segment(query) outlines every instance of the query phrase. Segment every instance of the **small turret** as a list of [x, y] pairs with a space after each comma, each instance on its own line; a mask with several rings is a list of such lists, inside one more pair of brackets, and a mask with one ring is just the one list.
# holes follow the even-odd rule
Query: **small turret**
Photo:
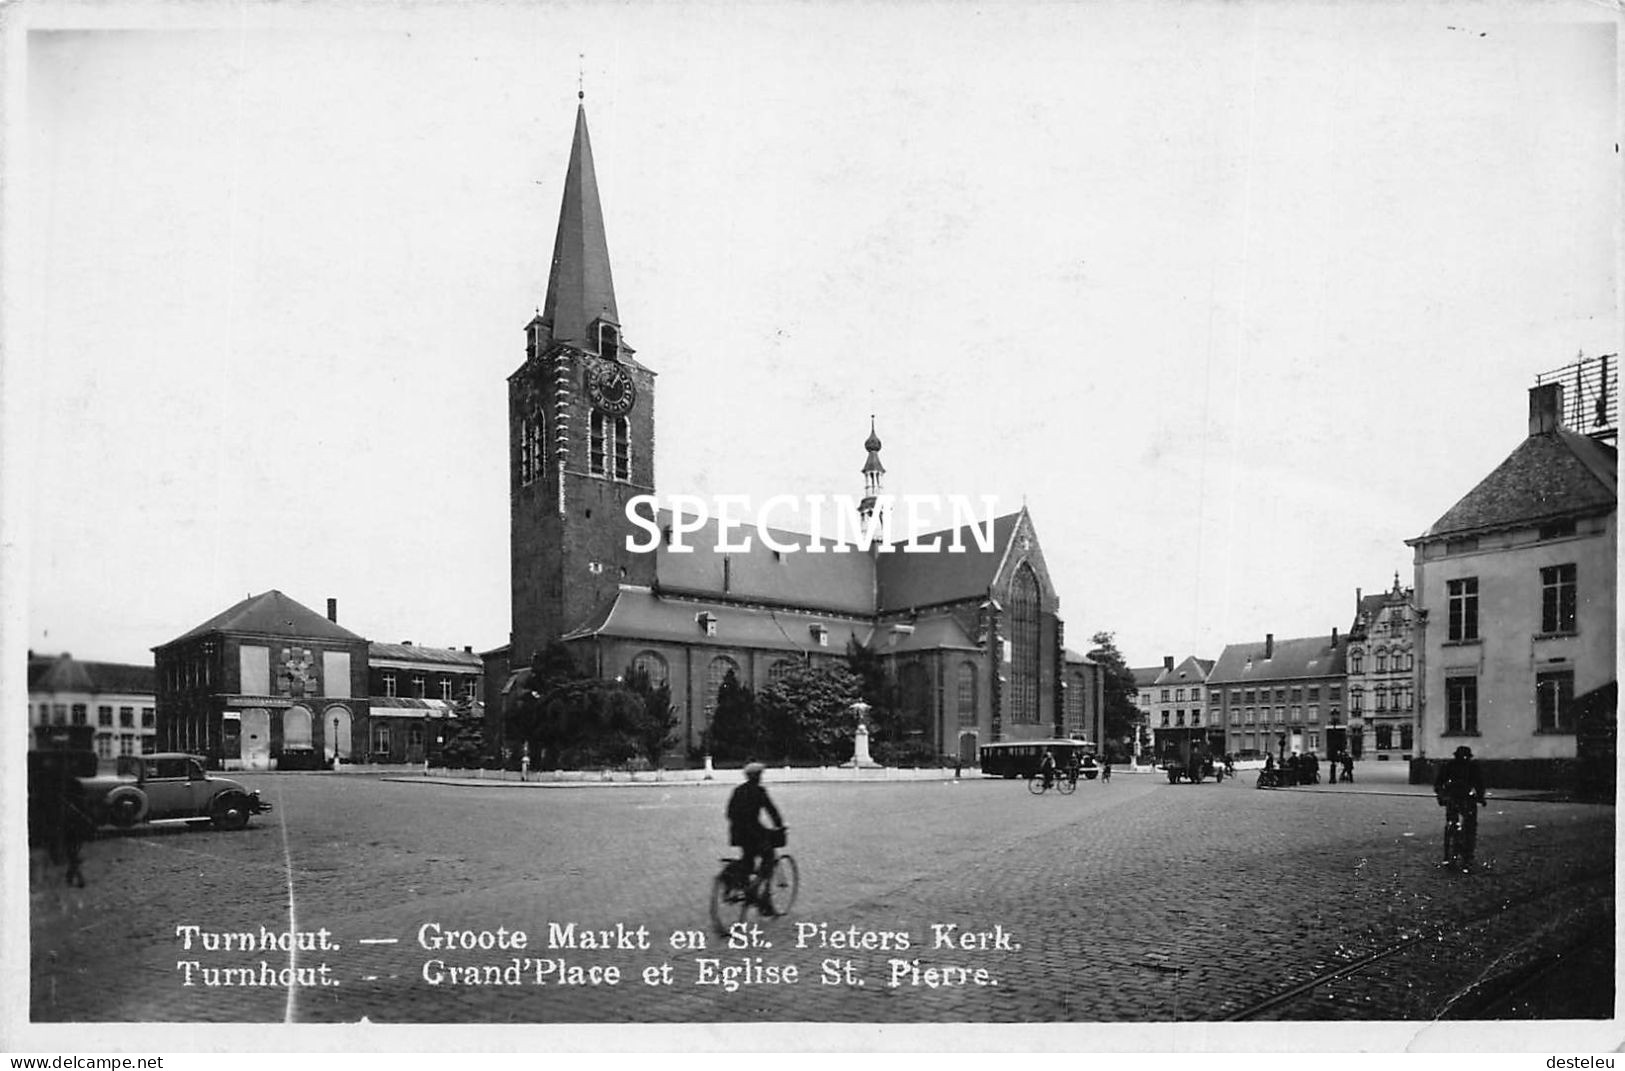
[[860, 516], [866, 524], [874, 514], [882, 491], [885, 469], [878, 456], [883, 444], [875, 431], [874, 416], [871, 414], [871, 430], [864, 444], [867, 452], [867, 457], [862, 470], [865, 482], [865, 495], [859, 506]]

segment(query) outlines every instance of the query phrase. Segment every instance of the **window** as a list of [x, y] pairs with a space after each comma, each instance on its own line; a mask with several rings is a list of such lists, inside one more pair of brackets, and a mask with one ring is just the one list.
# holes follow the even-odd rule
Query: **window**
[[417, 698], [426, 698], [426, 684], [425, 679], [422, 674], [417, 674], [412, 677], [411, 681], [413, 692], [413, 696]]
[[1182, 687], [1175, 690], [1175, 702], [1185, 702], [1185, 691]]
[[1291, 689], [1291, 701], [1296, 704], [1303, 702], [1303, 688], [1300, 686], [1296, 686]]
[[715, 713], [718, 693], [728, 674], [732, 672], [737, 682], [739, 678], [739, 667], [733, 660], [724, 656], [719, 656], [713, 659], [708, 667], [706, 697], [704, 710], [707, 724]]
[[624, 481], [630, 480], [630, 436], [629, 421], [623, 416], [614, 421], [614, 479]]
[[1251, 707], [1247, 707], [1244, 711], [1244, 722], [1250, 725], [1255, 723], [1255, 709]]
[[1191, 725], [1198, 728], [1201, 724], [1201, 712], [1198, 708], [1191, 711]]
[[1170, 689], [1165, 688], [1161, 690], [1160, 701], [1165, 703], [1170, 701]]
[[1477, 734], [1477, 707], [1476, 678], [1463, 676], [1446, 678], [1446, 734]]
[[1302, 724], [1301, 708], [1295, 705], [1290, 709], [1290, 722], [1293, 724]]
[[528, 484], [543, 476], [545, 463], [544, 430], [544, 421], [539, 413], [522, 419], [520, 427], [520, 485]]
[[957, 674], [958, 723], [960, 727], [974, 728], [977, 724], [977, 679], [975, 665], [969, 661], [960, 663]]
[[144, 728], [155, 728], [155, 712], [154, 708], [142, 708], [141, 715], [141, 726]]
[[1406, 723], [1399, 726], [1400, 738], [1400, 747], [1404, 750], [1409, 751], [1413, 745], [1413, 738], [1414, 730], [1412, 724]]
[[1363, 703], [1364, 694], [1362, 688], [1357, 686], [1350, 689], [1350, 701], [1351, 711], [1356, 714], [1360, 713], [1364, 710]]
[[1312, 731], [1307, 734], [1307, 745], [1310, 751], [1315, 751], [1319, 749], [1320, 745], [1320, 737], [1318, 731]]
[[132, 728], [135, 726], [134, 717], [134, 707], [119, 707], [119, 727]]
[[1254, 703], [1256, 701], [1255, 692], [1253, 689], [1247, 689], [1244, 694], [1245, 695], [1244, 702], [1250, 704]]
[[1537, 673], [1536, 685], [1537, 729], [1543, 733], [1571, 733], [1575, 731], [1573, 707], [1574, 676], [1573, 671]]
[[52, 711], [52, 720], [54, 725], [67, 725], [68, 708], [67, 704], [54, 704]]
[[1542, 595], [1542, 633], [1573, 633], [1576, 629], [1576, 566], [1571, 563], [1541, 569]]
[[113, 723], [113, 708], [110, 706], [99, 706], [97, 716], [97, 725], [100, 727], [112, 727]]
[[599, 323], [599, 353], [602, 357], [612, 360], [618, 359], [619, 351], [618, 330], [613, 324]]
[[1350, 661], [1351, 671], [1356, 674], [1363, 673], [1363, 650], [1356, 649], [1350, 652]]
[[1375, 702], [1374, 709], [1378, 712], [1382, 712], [1387, 710], [1387, 691], [1385, 686], [1379, 685], [1374, 688]]
[[1447, 585], [1448, 599], [1448, 640], [1458, 642], [1472, 641], [1478, 639], [1478, 581], [1476, 577], [1448, 581]]
[[1388, 655], [1386, 649], [1378, 649], [1375, 656], [1376, 662], [1376, 672], [1381, 673], [1387, 672], [1388, 664]]
[[657, 689], [668, 682], [668, 665], [666, 659], [655, 651], [642, 651], [633, 659], [632, 670], [646, 673], [650, 688]]
[[1318, 723], [1319, 719], [1319, 706], [1315, 704], [1311, 704], [1307, 710], [1307, 721], [1310, 723]]
[[119, 737], [119, 756], [126, 756], [136, 754], [135, 744], [137, 740], [133, 734], [124, 734]]
[[1023, 562], [1010, 584], [1010, 635], [1012, 646], [1010, 693], [1010, 716], [1013, 722], [1039, 724], [1042, 719], [1039, 707], [1039, 678], [1042, 653], [1039, 586], [1031, 566]]
[[101, 758], [113, 758], [113, 736], [110, 734], [97, 734], [95, 742], [97, 755]]
[[1576, 525], [1573, 519], [1550, 523], [1539, 527], [1538, 539], [1543, 540], [1556, 539], [1576, 535]]
[[1309, 702], [1314, 703], [1319, 702], [1320, 698], [1320, 686], [1309, 686], [1307, 692], [1307, 698]]
[[1342, 690], [1342, 686], [1338, 684], [1333, 684], [1328, 686], [1328, 699], [1333, 702], [1340, 701]]
[[1277, 704], [1284, 704], [1287, 698], [1286, 689], [1283, 687], [1275, 689], [1275, 700]]
[[606, 419], [603, 413], [594, 410], [590, 419], [590, 471], [592, 475], [605, 475], [606, 441]]
[[1389, 750], [1392, 746], [1392, 726], [1386, 723], [1380, 723], [1375, 727], [1376, 747], [1380, 750]]
[[372, 748], [374, 752], [387, 754], [390, 749], [390, 735], [388, 725], [380, 722], [374, 724], [372, 732]]
[[1281, 725], [1285, 723], [1285, 707], [1276, 707], [1274, 720], [1276, 725]]
[[73, 704], [71, 712], [71, 724], [75, 726], [83, 726], [87, 724], [87, 708], [86, 704]]
[[1232, 689], [1230, 692], [1230, 702], [1233, 704], [1240, 704], [1242, 701], [1242, 693], [1240, 689]]
[[1161, 712], [1161, 724], [1164, 728], [1170, 726], [1170, 713], [1165, 710]]
[[452, 681], [448, 678], [442, 678], [439, 683], [440, 685], [440, 698], [444, 701], [450, 701], [452, 698]]
[[397, 697], [397, 681], [396, 674], [392, 671], [385, 671], [382, 676], [383, 694], [386, 697]]

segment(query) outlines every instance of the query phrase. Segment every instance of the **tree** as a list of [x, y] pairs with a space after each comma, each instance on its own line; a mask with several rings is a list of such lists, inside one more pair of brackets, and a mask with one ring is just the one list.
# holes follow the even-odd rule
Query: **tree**
[[719, 687], [710, 724], [705, 733], [707, 751], [715, 758], [729, 761], [748, 760], [755, 757], [761, 745], [762, 732], [756, 702], [751, 690], [740, 683], [734, 671], [729, 669]]
[[856, 679], [861, 698], [870, 708], [868, 716], [870, 728], [877, 738], [892, 739], [903, 734], [899, 713], [901, 705], [898, 683], [882, 657], [876, 652], [861, 645], [854, 639], [849, 639], [846, 656], [846, 670]]
[[1090, 638], [1094, 646], [1087, 655], [1101, 665], [1103, 670], [1104, 714], [1104, 745], [1115, 745], [1128, 749], [1133, 747], [1135, 727], [1139, 717], [1137, 702], [1138, 688], [1132, 671], [1115, 645], [1114, 632], [1098, 631]]
[[763, 755], [788, 761], [799, 760], [829, 764], [850, 759], [856, 720], [851, 707], [863, 696], [860, 678], [839, 665], [817, 667], [801, 662], [762, 690], [758, 703], [761, 714]]
[[640, 698], [643, 708], [635, 719], [631, 734], [642, 754], [653, 767], [658, 767], [667, 749], [671, 746], [678, 721], [672, 706], [669, 683], [663, 682], [657, 687], [652, 684], [648, 671], [635, 666], [628, 669], [623, 678], [626, 688]]

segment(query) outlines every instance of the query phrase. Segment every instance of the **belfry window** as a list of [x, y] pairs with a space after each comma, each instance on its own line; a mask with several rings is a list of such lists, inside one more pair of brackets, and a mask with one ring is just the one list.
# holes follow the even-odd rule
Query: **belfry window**
[[617, 417], [614, 423], [614, 440], [613, 445], [614, 467], [614, 479], [622, 481], [630, 480], [630, 436], [629, 421], [624, 417]]
[[618, 330], [614, 325], [600, 322], [598, 326], [599, 355], [605, 359], [614, 360], [618, 359], [620, 348]]
[[590, 433], [590, 474], [602, 476], [606, 470], [606, 417], [600, 412], [594, 411], [591, 416]]
[[519, 464], [521, 485], [527, 485], [542, 476], [545, 460], [543, 445], [543, 423], [539, 414], [522, 418], [520, 429], [520, 453]]

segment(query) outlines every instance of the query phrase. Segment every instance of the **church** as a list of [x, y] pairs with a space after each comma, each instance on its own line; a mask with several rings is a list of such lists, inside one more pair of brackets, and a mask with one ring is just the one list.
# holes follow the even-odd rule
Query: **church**
[[[670, 686], [682, 752], [701, 743], [726, 673], [756, 691], [799, 662], [842, 663], [852, 642], [879, 654], [898, 683], [902, 704], [944, 759], [974, 762], [980, 743], [1068, 736], [1101, 737], [1103, 699], [1100, 666], [1066, 649], [1058, 599], [1028, 509], [993, 519], [991, 546], [979, 544], [968, 529], [934, 534], [945, 543], [957, 536], [964, 553], [900, 553], [894, 545], [847, 546], [844, 553], [806, 553], [811, 536], [777, 531], [742, 550], [719, 549], [714, 520], [674, 548], [669, 513], [652, 551], [627, 549], [650, 540], [627, 515], [633, 497], [655, 494], [656, 373], [630, 342], [617, 307], [584, 105], [579, 102], [544, 304], [525, 329], [525, 359], [508, 378], [512, 622], [509, 644], [485, 654], [488, 716], [500, 720], [506, 701], [525, 687], [532, 657], [557, 639], [603, 679], [619, 678], [635, 666]], [[881, 441], [871, 420], [863, 472], [866, 511], [882, 493]]]

